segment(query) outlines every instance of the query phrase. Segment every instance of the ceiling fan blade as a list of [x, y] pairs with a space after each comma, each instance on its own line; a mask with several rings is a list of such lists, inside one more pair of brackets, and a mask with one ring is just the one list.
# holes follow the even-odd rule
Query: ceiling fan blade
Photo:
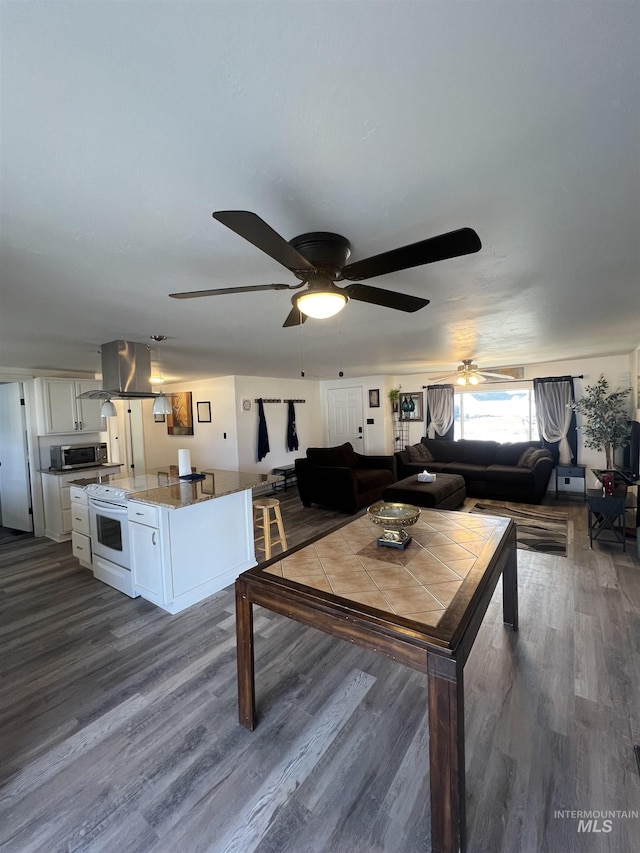
[[315, 267], [289, 243], [256, 214], [248, 211], [217, 211], [211, 215], [223, 224], [281, 264], [293, 272], [313, 271]]
[[266, 290], [272, 290], [295, 289], [304, 285], [302, 284], [292, 286], [285, 284], [276, 283], [272, 284], [212, 289], [198, 291], [173, 293], [168, 296], [178, 299], [182, 299], [239, 293]]
[[352, 284], [342, 288], [348, 297], [357, 301], [361, 301], [397, 310], [408, 312], [414, 312], [428, 305], [430, 300], [366, 285]]
[[302, 312], [294, 305], [288, 315], [283, 324], [283, 328], [287, 327], [298, 326], [306, 321], [307, 315]]
[[495, 378], [503, 380], [514, 380], [514, 377], [508, 374], [503, 374], [499, 373], [487, 372], [479, 369], [478, 374], [486, 378]]
[[342, 267], [341, 278], [353, 281], [358, 281], [430, 263], [477, 252], [481, 247], [481, 240], [472, 228], [463, 228], [362, 260]]

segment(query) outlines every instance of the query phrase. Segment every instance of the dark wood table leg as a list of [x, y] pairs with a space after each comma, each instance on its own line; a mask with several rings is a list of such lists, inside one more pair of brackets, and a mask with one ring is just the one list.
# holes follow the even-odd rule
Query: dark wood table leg
[[251, 730], [255, 728], [256, 718], [255, 701], [254, 646], [253, 627], [253, 605], [249, 599], [246, 582], [237, 579], [235, 586], [236, 592], [236, 615], [238, 700], [239, 720], [241, 724]]
[[431, 817], [431, 853], [458, 853], [466, 850], [466, 807], [464, 733], [463, 665], [454, 659], [428, 652], [427, 663], [428, 683], [430, 785]]
[[515, 528], [512, 532], [509, 544], [510, 555], [502, 573], [503, 583], [503, 621], [512, 626], [514, 630], [518, 630], [518, 598], [517, 575], [517, 556], [516, 535]]

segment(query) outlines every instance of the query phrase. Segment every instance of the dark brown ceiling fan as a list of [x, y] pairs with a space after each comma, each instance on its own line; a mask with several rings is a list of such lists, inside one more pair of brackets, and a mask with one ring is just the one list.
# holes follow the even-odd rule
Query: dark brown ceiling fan
[[[182, 299], [266, 290], [298, 290], [306, 285], [306, 289], [291, 298], [293, 306], [283, 325], [287, 327], [302, 324], [307, 317], [324, 318], [338, 313], [350, 299], [406, 312], [415, 312], [430, 303], [428, 299], [400, 293], [357, 283], [378, 276], [479, 251], [482, 242], [472, 228], [463, 228], [348, 264], [352, 246], [345, 237], [329, 232], [313, 232], [304, 234], [287, 241], [256, 214], [248, 211], [218, 211], [213, 213], [213, 217], [288, 269], [301, 283], [290, 285], [283, 283], [213, 289], [169, 294], [173, 298]], [[340, 288], [336, 283], [344, 280], [354, 282]]]

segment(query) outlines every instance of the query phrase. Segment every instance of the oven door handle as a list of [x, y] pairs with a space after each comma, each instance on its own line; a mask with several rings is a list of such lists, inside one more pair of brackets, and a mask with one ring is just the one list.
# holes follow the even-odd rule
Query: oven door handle
[[128, 513], [127, 507], [122, 505], [100, 500], [95, 498], [90, 498], [89, 503], [90, 507], [110, 510], [115, 513], [123, 515], [127, 515]]

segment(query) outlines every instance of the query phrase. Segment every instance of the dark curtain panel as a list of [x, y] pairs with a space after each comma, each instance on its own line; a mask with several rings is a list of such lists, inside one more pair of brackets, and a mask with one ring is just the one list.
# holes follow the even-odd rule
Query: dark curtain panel
[[576, 414], [568, 406], [575, 401], [573, 376], [534, 378], [533, 383], [538, 429], [542, 444], [552, 452], [555, 464], [571, 464], [577, 462], [577, 445]]
[[425, 388], [425, 435], [431, 438], [453, 440], [454, 434], [454, 385], [432, 385]]

